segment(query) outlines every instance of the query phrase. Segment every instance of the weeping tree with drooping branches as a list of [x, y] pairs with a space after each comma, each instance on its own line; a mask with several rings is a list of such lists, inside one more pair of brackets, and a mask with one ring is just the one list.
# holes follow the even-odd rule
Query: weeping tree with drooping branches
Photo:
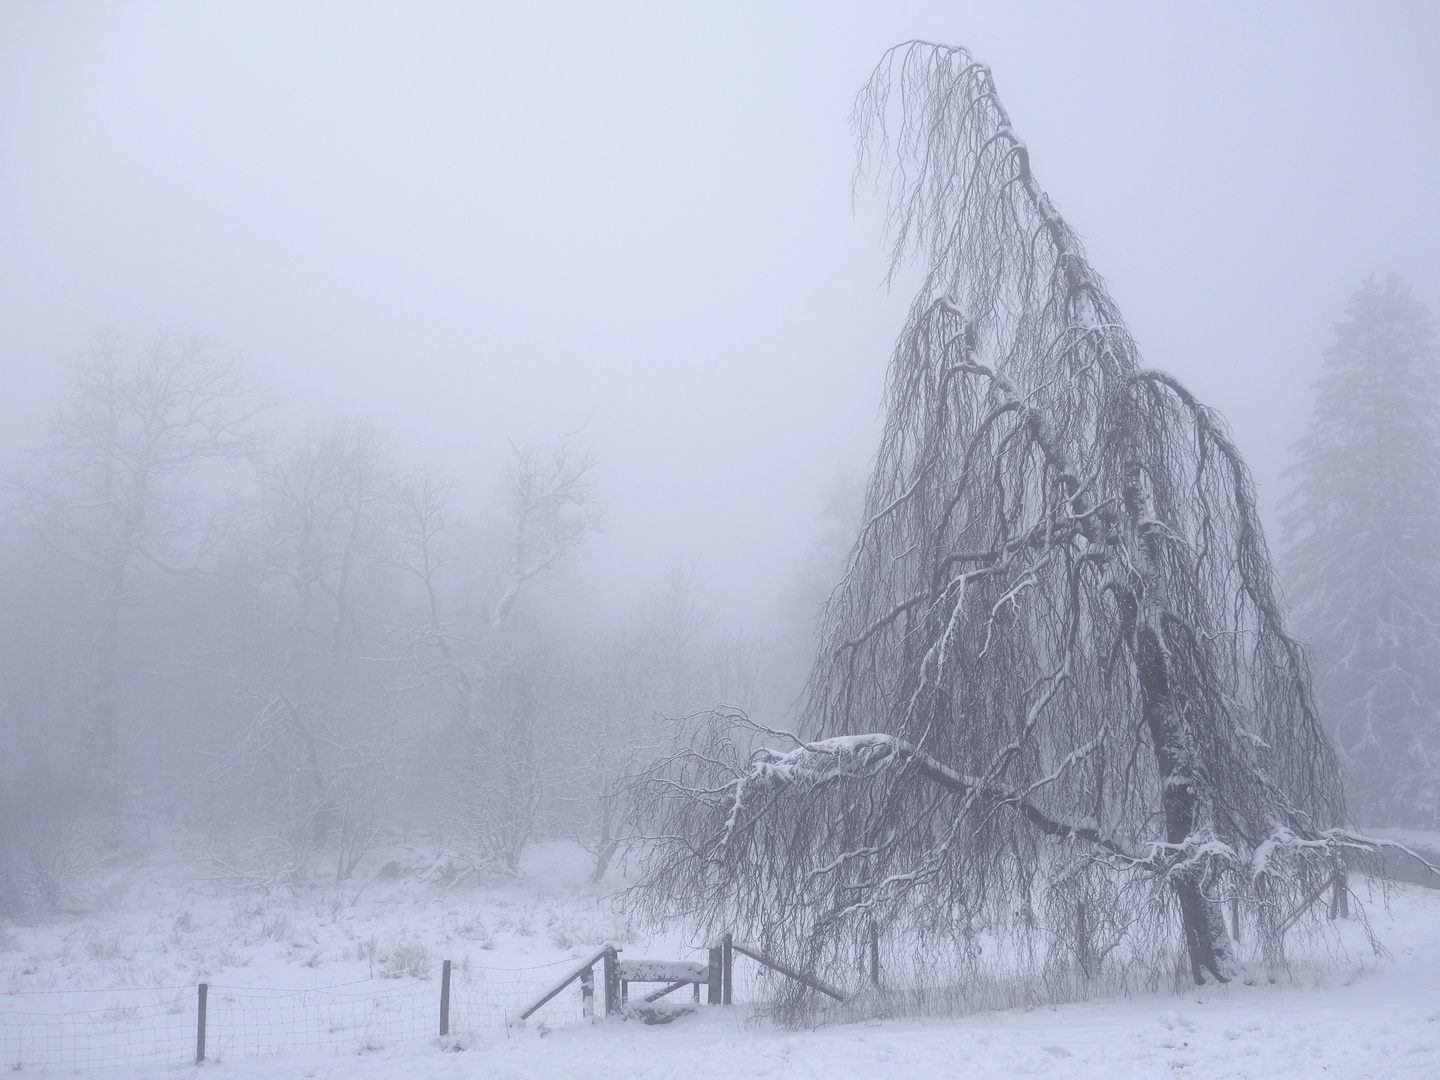
[[1171, 377], [1147, 367], [1079, 239], [1040, 187], [985, 68], [962, 49], [914, 42], [889, 50], [856, 102], [862, 171], [888, 194], [893, 272], [917, 259], [925, 274], [889, 366], [885, 426], [849, 568], [823, 611], [821, 643], [795, 734], [768, 729], [724, 709], [682, 722], [676, 749], [636, 782], [649, 845], [644, 905], [757, 937], [797, 966], [836, 971], [854, 963], [858, 941], [875, 932], [1028, 972], [1064, 970], [1085, 980], [1136, 963], [1162, 975], [1179, 965], [1197, 982], [1230, 980], [1242, 967], [1238, 931], [1257, 958], [1279, 962], [1286, 933], [1320, 923], [1345, 852], [1372, 844], [1345, 829], [1337, 762], [1314, 711], [1305, 656], [1286, 630], [1248, 473], [1221, 419]]

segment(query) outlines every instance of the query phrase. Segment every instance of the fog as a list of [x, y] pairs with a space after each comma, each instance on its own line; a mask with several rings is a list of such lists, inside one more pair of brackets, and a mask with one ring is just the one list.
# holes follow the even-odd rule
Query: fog
[[[17, 1070], [205, 1061], [206, 1007], [226, 1056], [482, 1046], [537, 1077], [565, 1071], [519, 1029], [611, 1015], [664, 1023], [707, 1003], [743, 1006], [725, 1053], [756, 1053], [755, 1030], [1108, 1000], [1110, 1031], [1073, 1074], [1111, 1076], [1122, 1044], [1148, 1063], [1186, 1039], [1121, 1031], [1167, 996], [1265, 989], [1263, 1054], [1236, 1016], [1208, 1041], [1210, 1059], [1299, 1060], [1298, 1014], [1364, 1076], [1401, 1036], [1420, 1073], [1439, 1060], [1434, 897], [1368, 885], [1440, 880], [1440, 353], [1428, 305], [1440, 302], [1440, 7], [1427, 3], [242, 3], [0, 2], [0, 980], [0, 1059]], [[731, 986], [735, 956], [774, 975]], [[845, 1051], [835, 1076], [882, 1075]], [[431, 977], [443, 980], [437, 1043]]]
[[1434, 178], [1440, 173], [1440, 73], [1433, 61], [1440, 15], [1428, 5], [1213, 5], [1189, 13], [1135, 4], [735, 4], [719, 5], [321, 5], [5, 4], [0, 36], [0, 358], [5, 374], [2, 447], [8, 460], [43, 441], [39, 421], [57, 402], [59, 364], [104, 331], [130, 340], [190, 332], [243, 359], [284, 401], [285, 417], [370, 415], [405, 449], [488, 484], [513, 440], [546, 444], [568, 433], [596, 452], [609, 526], [588, 553], [605, 600], [622, 608], [659, 563], [694, 566], [732, 620], [762, 621], [803, 556], [825, 488], [839, 470], [864, 471], [874, 447], [884, 366], [909, 295], [883, 288], [882, 224], [874, 196], [852, 192], [851, 99], [885, 46], [910, 37], [964, 43], [990, 65], [1043, 184], [1083, 236], [1152, 364], [1179, 376], [1228, 417], [1269, 504], [1304, 416], [1330, 326], [1362, 277], [1398, 270], [1425, 296], [1440, 282]]

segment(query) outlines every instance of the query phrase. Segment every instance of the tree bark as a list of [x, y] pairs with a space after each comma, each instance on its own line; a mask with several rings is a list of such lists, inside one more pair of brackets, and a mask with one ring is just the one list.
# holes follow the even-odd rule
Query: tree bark
[[[1180, 846], [1193, 834], [1199, 821], [1201, 808], [1200, 785], [1193, 773], [1186, 722], [1178, 710], [1171, 687], [1167, 648], [1160, 628], [1152, 624], [1137, 627], [1136, 657], [1142, 700], [1142, 712], [1151, 737], [1160, 778], [1167, 843]], [[1234, 951], [1219, 907], [1204, 896], [1201, 870], [1188, 868], [1170, 877], [1181, 909], [1185, 942], [1195, 983], [1205, 985], [1207, 972], [1219, 982], [1228, 982], [1233, 975]]]

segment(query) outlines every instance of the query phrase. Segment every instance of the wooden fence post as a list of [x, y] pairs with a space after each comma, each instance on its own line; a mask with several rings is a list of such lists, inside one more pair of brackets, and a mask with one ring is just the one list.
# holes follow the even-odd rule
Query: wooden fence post
[[593, 1018], [594, 1012], [594, 973], [593, 966], [585, 969], [580, 976], [582, 999], [582, 1016], [587, 1019]]
[[603, 961], [603, 975], [605, 987], [606, 1011], [606, 1016], [617, 1014], [620, 1010], [620, 990], [618, 973], [617, 950], [612, 946], [605, 950]]
[[603, 947], [583, 960], [560, 980], [531, 1002], [519, 1015], [520, 1020], [526, 1020], [575, 981], [580, 979], [582, 986], [582, 999], [593, 1004], [594, 978], [594, 965], [604, 960], [604, 969], [607, 1015], [618, 1007], [615, 988], [617, 983], [616, 968], [616, 955], [619, 950], [612, 944], [607, 942]]
[[733, 959], [732, 936], [729, 931], [722, 935], [721, 943], [722, 957], [722, 1005], [732, 1005], [733, 977]]
[[198, 986], [196, 1060], [197, 1065], [205, 1061], [206, 1051], [206, 1023], [208, 984], [201, 982]]
[[722, 948], [717, 945], [710, 948], [708, 954], [707, 993], [707, 1005], [719, 1005], [723, 997]]
[[1241, 941], [1241, 929], [1239, 896], [1232, 896], [1230, 903], [1230, 907], [1232, 930], [1232, 937], [1237, 944]]
[[451, 960], [443, 960], [441, 989], [439, 1034], [443, 1037], [449, 1035], [449, 1016], [451, 981]]

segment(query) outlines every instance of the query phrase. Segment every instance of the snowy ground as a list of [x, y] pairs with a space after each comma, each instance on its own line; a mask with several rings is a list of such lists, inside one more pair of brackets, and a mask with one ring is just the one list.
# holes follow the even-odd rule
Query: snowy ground
[[[1372, 907], [1372, 922], [1394, 959], [1377, 960], [1353, 933], [1350, 954], [1330, 972], [1279, 985], [1238, 986], [940, 1020], [850, 1024], [797, 1033], [775, 1030], [748, 1018], [745, 1008], [703, 1009], [664, 1028], [619, 1021], [579, 1024], [579, 996], [569, 991], [541, 1013], [544, 1023], [514, 1023], [522, 1004], [598, 941], [621, 939], [629, 956], [669, 959], [698, 958], [698, 942], [640, 940], [599, 891], [586, 887], [580, 853], [556, 845], [535, 848], [522, 881], [444, 889], [385, 879], [239, 900], [209, 882], [179, 833], [157, 844], [170, 850], [104, 876], [78, 914], [0, 929], [0, 1045], [5, 1067], [62, 1072], [89, 1065], [93, 1076], [136, 1078], [170, 1075], [194, 1055], [196, 982], [210, 983], [206, 1071], [238, 1080], [306, 1077], [364, 1080], [394, 1077], [823, 1077], [827, 1080], [976, 1076], [1103, 1077], [1440, 1077], [1440, 892], [1405, 886], [1394, 889], [1389, 908]], [[454, 961], [453, 1038], [444, 1046], [431, 1034], [438, 1010], [438, 968], [444, 957]], [[737, 998], [755, 989], [742, 981]]]

